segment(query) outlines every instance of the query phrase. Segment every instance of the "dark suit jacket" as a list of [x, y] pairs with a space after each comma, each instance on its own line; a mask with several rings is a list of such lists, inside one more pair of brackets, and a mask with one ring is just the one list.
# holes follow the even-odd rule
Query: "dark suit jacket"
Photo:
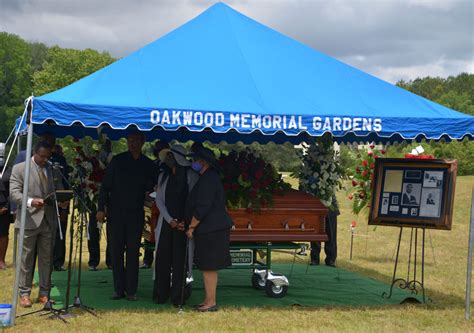
[[201, 175], [189, 195], [186, 205], [186, 219], [189, 224], [193, 216], [200, 222], [195, 231], [196, 234], [202, 234], [232, 228], [232, 221], [226, 211], [226, 207], [225, 196], [223, 186], [218, 172], [211, 168]]

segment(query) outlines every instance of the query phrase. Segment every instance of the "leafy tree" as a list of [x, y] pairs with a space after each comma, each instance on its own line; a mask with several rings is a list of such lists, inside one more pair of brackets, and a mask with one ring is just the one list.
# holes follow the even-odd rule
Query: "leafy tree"
[[31, 57], [31, 63], [32, 71], [33, 73], [38, 71], [42, 69], [48, 53], [48, 48], [45, 44], [36, 42], [34, 43], [30, 43]]
[[68, 49], [64, 49], [57, 46], [49, 48], [42, 70], [33, 74], [33, 86], [35, 95], [39, 96], [64, 87], [112, 63], [115, 59], [105, 52], [101, 53], [91, 49], [82, 50]]
[[0, 123], [0, 138], [6, 138], [13, 127], [15, 119], [22, 112], [24, 99], [31, 94], [31, 55], [29, 45], [22, 39], [15, 35], [4, 32], [0, 32], [0, 119], [3, 119]]

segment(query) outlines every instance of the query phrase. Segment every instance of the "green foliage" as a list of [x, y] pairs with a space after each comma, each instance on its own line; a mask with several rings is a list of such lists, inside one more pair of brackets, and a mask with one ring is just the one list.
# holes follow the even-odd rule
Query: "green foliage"
[[474, 115], [474, 74], [462, 73], [457, 76], [451, 76], [445, 79], [437, 77], [435, 78], [430, 77], [418, 78], [412, 81], [401, 81], [397, 83], [397, 85], [409, 91], [438, 103], [458, 111], [469, 114]]
[[23, 111], [23, 102], [31, 93], [31, 57], [29, 45], [18, 36], [4, 32], [0, 32], [0, 119], [3, 119], [0, 123], [0, 138], [6, 138], [13, 127], [15, 119]]
[[48, 50], [45, 62], [42, 69], [33, 75], [33, 85], [35, 95], [42, 95], [47, 93], [64, 87], [112, 63], [115, 59], [106, 52], [102, 53], [89, 49], [84, 50], [66, 49], [62, 49], [56, 45]]
[[336, 191], [342, 188], [342, 182], [346, 175], [346, 171], [340, 161], [340, 156], [338, 152], [334, 150], [334, 145], [332, 135], [325, 135], [318, 138], [309, 145], [305, 145], [305, 151], [301, 152], [300, 159], [302, 162], [300, 168], [291, 176], [299, 179], [299, 188], [303, 191], [318, 197], [327, 208], [336, 209], [335, 195]]

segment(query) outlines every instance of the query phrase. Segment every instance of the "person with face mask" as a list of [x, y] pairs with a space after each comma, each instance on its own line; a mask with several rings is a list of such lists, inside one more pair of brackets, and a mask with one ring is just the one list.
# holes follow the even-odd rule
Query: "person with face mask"
[[[196, 174], [190, 168], [191, 162], [186, 159], [186, 149], [180, 145], [174, 145], [167, 149], [162, 149], [158, 156], [165, 165], [158, 177], [156, 203], [160, 213], [155, 231], [156, 246], [155, 265], [155, 277], [153, 295], [153, 300], [158, 304], [166, 303], [169, 297], [175, 306], [180, 305], [184, 270], [186, 243], [186, 237], [181, 223], [184, 219], [184, 209], [189, 189], [193, 186], [192, 174]], [[197, 173], [195, 177], [197, 181]]]
[[196, 306], [196, 310], [202, 312], [217, 311], [216, 296], [216, 291], [218, 279], [218, 270], [231, 266], [231, 261], [229, 248], [230, 244], [230, 230], [232, 226], [232, 221], [226, 210], [226, 203], [223, 185], [219, 173], [219, 167], [213, 152], [207, 148], [199, 148], [192, 154], [194, 161], [191, 167], [200, 174], [198, 181], [190, 193], [186, 205], [186, 221], [189, 225], [186, 232], [189, 239], [194, 239], [194, 262], [198, 269], [202, 271], [205, 289], [205, 298], [203, 302]]

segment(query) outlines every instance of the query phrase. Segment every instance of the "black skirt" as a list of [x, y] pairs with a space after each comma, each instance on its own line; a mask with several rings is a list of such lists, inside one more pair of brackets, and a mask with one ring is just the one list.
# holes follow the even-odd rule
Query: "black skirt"
[[194, 235], [195, 245], [194, 262], [199, 270], [219, 270], [231, 266], [231, 259], [229, 250], [230, 242], [230, 229], [225, 229], [217, 231], [203, 234], [198, 234]]
[[10, 225], [14, 220], [12, 215], [8, 212], [7, 213], [0, 215], [0, 237], [4, 237], [9, 235], [9, 231]]

